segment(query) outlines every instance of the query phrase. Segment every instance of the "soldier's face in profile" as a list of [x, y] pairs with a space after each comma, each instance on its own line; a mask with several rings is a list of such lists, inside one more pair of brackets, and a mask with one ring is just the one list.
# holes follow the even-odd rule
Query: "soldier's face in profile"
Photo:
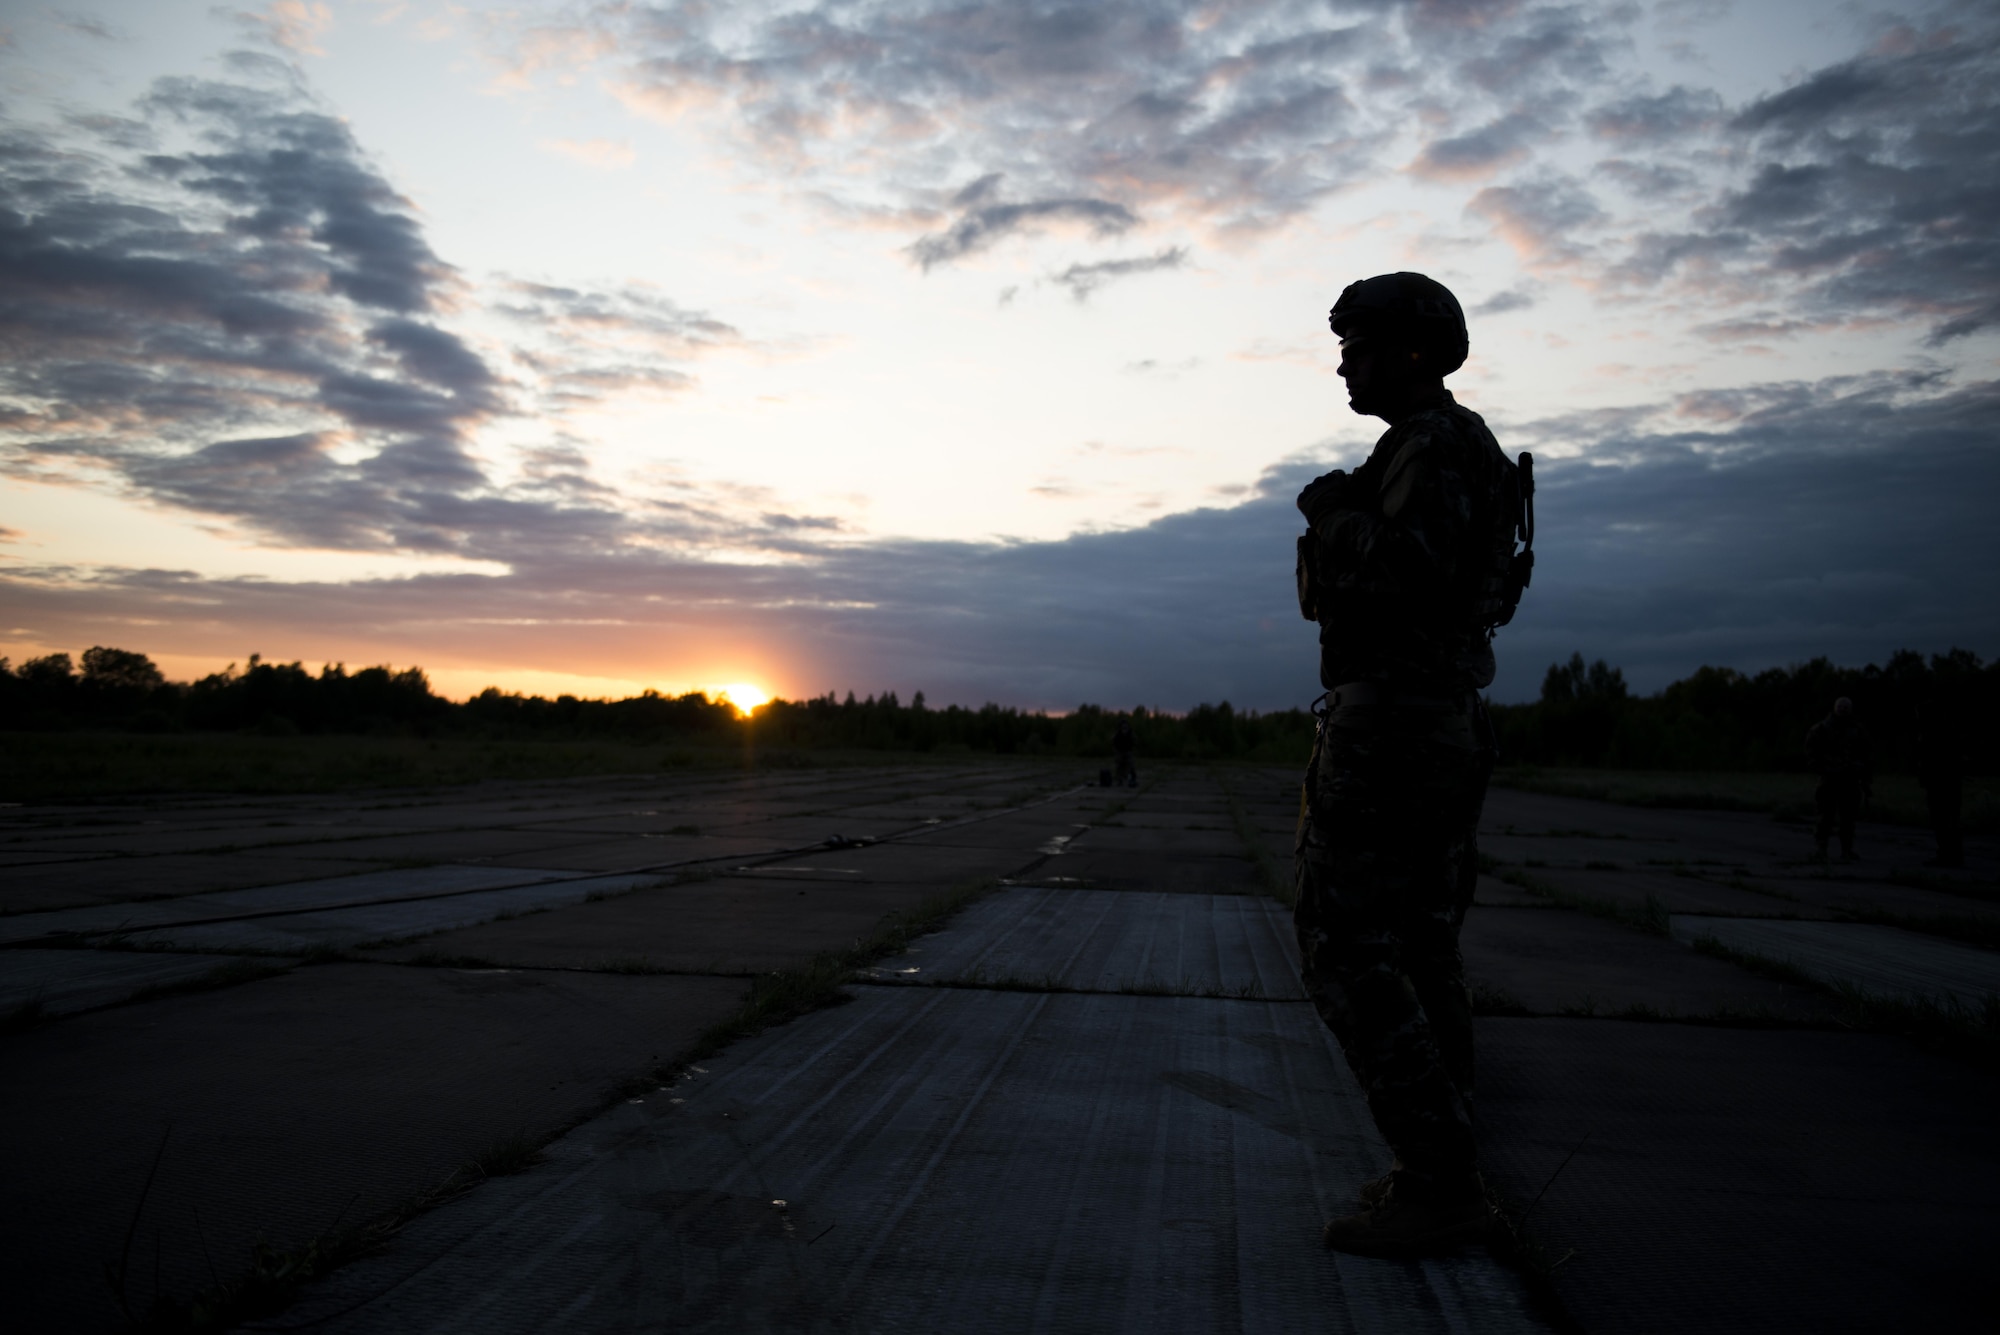
[[1358, 332], [1340, 340], [1341, 356], [1338, 373], [1346, 383], [1351, 410], [1362, 415], [1382, 415], [1404, 397], [1411, 375], [1406, 359], [1398, 358], [1388, 344]]

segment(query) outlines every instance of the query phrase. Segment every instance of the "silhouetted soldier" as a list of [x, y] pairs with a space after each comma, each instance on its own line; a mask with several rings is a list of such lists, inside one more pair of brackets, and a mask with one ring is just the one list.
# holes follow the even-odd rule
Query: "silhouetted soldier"
[[1936, 857], [1927, 860], [1927, 865], [1956, 868], [1964, 866], [1961, 818], [1962, 783], [1964, 764], [1962, 737], [1953, 713], [1942, 699], [1933, 699], [1919, 709], [1918, 778], [1926, 792], [1927, 804], [1937, 846]]
[[1492, 629], [1510, 620], [1533, 561], [1513, 540], [1532, 540], [1530, 458], [1509, 462], [1478, 415], [1458, 405], [1441, 381], [1464, 362], [1469, 342], [1460, 306], [1448, 289], [1421, 274], [1371, 277], [1344, 290], [1330, 315], [1352, 410], [1390, 423], [1367, 460], [1351, 474], [1336, 470], [1312, 482], [1298, 498], [1310, 530], [1298, 541], [1301, 612], [1320, 625], [1321, 722], [1308, 772], [1295, 856], [1296, 922], [1305, 988], [1340, 1043], [1396, 1160], [1389, 1173], [1361, 1187], [1361, 1210], [1325, 1225], [1326, 1246], [1369, 1255], [1414, 1255], [1451, 1249], [1482, 1235], [1491, 1221], [1476, 1165], [1471, 1115], [1474, 1031], [1457, 938], [1476, 878], [1476, 828], [1493, 759], [1491, 729], [1478, 693], [1493, 680]]
[[1134, 757], [1135, 737], [1130, 721], [1121, 719], [1114, 734], [1113, 742], [1115, 765], [1115, 782], [1122, 786], [1137, 786], [1137, 777]]
[[1836, 700], [1829, 715], [1809, 729], [1805, 743], [1808, 762], [1820, 776], [1815, 795], [1817, 818], [1815, 826], [1816, 857], [1826, 859], [1829, 841], [1837, 828], [1843, 861], [1855, 862], [1855, 827], [1860, 808], [1872, 782], [1866, 734], [1854, 719], [1852, 700], [1842, 697]]

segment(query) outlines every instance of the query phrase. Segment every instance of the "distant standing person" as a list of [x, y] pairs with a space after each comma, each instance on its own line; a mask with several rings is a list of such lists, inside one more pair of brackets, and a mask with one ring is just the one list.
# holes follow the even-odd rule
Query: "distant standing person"
[[1113, 742], [1115, 765], [1115, 782], [1121, 786], [1137, 786], [1137, 776], [1134, 756], [1135, 748], [1135, 736], [1130, 721], [1121, 719], [1114, 734]]
[[1321, 1238], [1329, 1248], [1366, 1255], [1415, 1256], [1450, 1250], [1482, 1236], [1492, 1221], [1476, 1166], [1472, 1122], [1473, 1026], [1458, 937], [1476, 879], [1475, 833], [1495, 752], [1480, 692], [1496, 675], [1491, 633], [1511, 618], [1533, 562], [1513, 539], [1532, 540], [1530, 458], [1511, 463], [1477, 414], [1457, 404], [1441, 381], [1465, 361], [1469, 341], [1460, 305], [1449, 290], [1424, 275], [1397, 272], [1349, 285], [1329, 314], [1351, 409], [1389, 423], [1367, 460], [1350, 474], [1337, 469], [1311, 482], [1297, 500], [1310, 528], [1298, 541], [1300, 611], [1320, 626], [1318, 733], [1307, 771], [1295, 854], [1296, 924], [1306, 990], [1341, 1046], [1396, 1161], [1388, 1173], [1361, 1186], [1358, 1211], [1327, 1223]]
[[1964, 749], [1957, 719], [1944, 701], [1936, 698], [1924, 704], [1919, 715], [1918, 756], [1918, 777], [1926, 793], [1928, 809], [1936, 841], [1937, 853], [1926, 865], [1948, 868], [1963, 867], [1963, 847], [1961, 814]]
[[1838, 830], [1842, 862], [1858, 861], [1854, 846], [1856, 821], [1872, 781], [1867, 735], [1853, 716], [1853, 702], [1843, 696], [1835, 701], [1829, 715], [1809, 729], [1805, 743], [1808, 762], [1820, 777], [1815, 796], [1817, 816], [1815, 827], [1816, 856], [1822, 860], [1828, 856], [1829, 839]]

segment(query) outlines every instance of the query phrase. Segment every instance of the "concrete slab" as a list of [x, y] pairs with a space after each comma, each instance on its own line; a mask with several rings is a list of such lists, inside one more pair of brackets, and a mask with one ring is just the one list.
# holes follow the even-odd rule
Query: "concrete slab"
[[346, 1335], [379, 1332], [866, 1330], [1376, 1331], [1539, 1330], [1515, 1278], [1480, 1253], [1419, 1265], [1329, 1256], [1317, 1247], [1317, 1226], [1387, 1154], [1311, 1009], [1303, 1004], [880, 988], [723, 1054], [693, 1081], [585, 1125], [553, 1147], [549, 1162], [419, 1219], [386, 1249], [324, 1282], [278, 1323]]
[[418, 937], [514, 915], [528, 914], [581, 903], [593, 897], [616, 895], [658, 883], [659, 877], [651, 874], [556, 879], [497, 889], [186, 926], [165, 927], [130, 933], [128, 940], [143, 947], [172, 946], [179, 949], [250, 950], [303, 954], [320, 947], [348, 948], [370, 942]]
[[899, 841], [913, 846], [1031, 850], [1057, 836], [1073, 837], [1090, 826], [1073, 813], [1037, 811], [912, 834]]
[[1196, 894], [1234, 894], [1263, 896], [1267, 893], [1253, 863], [1239, 853], [1230, 857], [1205, 857], [1117, 851], [1095, 851], [1081, 843], [1072, 851], [1053, 857], [1036, 872], [1038, 878], [1061, 877], [1080, 883], [1086, 888]]
[[[510, 864], [521, 867], [575, 873], [619, 871], [656, 864], [665, 864], [703, 855], [700, 851], [682, 849], [678, 840], [653, 839], [640, 836], [629, 836], [610, 840], [569, 844], [537, 852], [527, 852], [510, 858]], [[783, 840], [775, 840], [763, 846], [775, 849], [788, 846]]]
[[411, 832], [360, 839], [341, 839], [294, 849], [301, 854], [324, 854], [381, 861], [422, 860], [444, 862], [475, 861], [515, 862], [521, 857], [550, 852], [591, 841], [589, 836], [534, 830], [476, 829]]
[[118, 1262], [149, 1167], [159, 1152], [159, 1174], [138, 1220], [130, 1261], [132, 1306], [143, 1313], [157, 1292], [186, 1296], [212, 1284], [209, 1257], [225, 1276], [248, 1264], [253, 1241], [291, 1248], [342, 1220], [364, 1219], [440, 1182], [466, 1160], [509, 1136], [546, 1132], [600, 1108], [608, 1087], [656, 1060], [670, 1060], [699, 1033], [740, 1005], [742, 980], [597, 976], [547, 972], [479, 973], [367, 965], [326, 965], [239, 987], [101, 1011], [0, 1038], [0, 1135], [13, 1148], [0, 1227], [0, 1279], [10, 1329], [83, 1335], [127, 1329], [104, 1282], [104, 1266]]
[[1828, 913], [1801, 899], [1782, 893], [1783, 887], [1773, 887], [1767, 892], [1721, 884], [1703, 877], [1676, 876], [1670, 873], [1627, 871], [1598, 871], [1551, 867], [1524, 869], [1529, 878], [1567, 893], [1623, 905], [1639, 910], [1645, 909], [1649, 898], [1665, 906], [1668, 911], [1756, 917], [1800, 916], [1823, 917]]
[[[80, 861], [11, 869], [0, 881], [0, 923], [8, 916], [91, 905], [177, 897], [246, 886], [258, 886], [325, 876], [337, 868], [324, 858], [254, 853], [226, 855], [169, 855]], [[355, 872], [370, 870], [375, 864], [356, 859], [348, 866]]]
[[1474, 904], [1498, 907], [1519, 907], [1542, 908], [1553, 907], [1548, 897], [1537, 895], [1489, 875], [1481, 874], [1476, 880]]
[[1094, 852], [1168, 853], [1193, 856], [1237, 858], [1243, 855], [1243, 843], [1234, 830], [1201, 830], [1129, 827], [1115, 823], [1093, 827], [1080, 846]]
[[2000, 904], [1989, 898], [1970, 897], [1925, 887], [1846, 877], [1799, 876], [1791, 878], [1765, 877], [1766, 882], [1787, 892], [1799, 902], [1827, 911], [1875, 911], [1920, 915], [1946, 915], [2000, 920]]
[[1676, 842], [1622, 838], [1600, 838], [1565, 832], [1556, 836], [1543, 831], [1510, 833], [1508, 828], [1495, 829], [1490, 821], [1483, 822], [1478, 837], [1481, 850], [1499, 861], [1520, 864], [1534, 862], [1553, 867], [1583, 867], [1593, 864], [1609, 864], [1613, 869], [1628, 868], [1650, 861], [1662, 862], [1687, 859], [1691, 854], [1687, 845]]
[[254, 914], [296, 913], [395, 900], [457, 894], [528, 882], [555, 882], [572, 878], [541, 870], [505, 867], [448, 865], [296, 880], [287, 883], [159, 900], [0, 917], [0, 943], [39, 941], [51, 935], [141, 930]]
[[1639, 1007], [1659, 1017], [1711, 1016], [1721, 1013], [1772, 1018], [1797, 1023], [1833, 1023], [1837, 1010], [1818, 990], [1761, 979], [1725, 962], [1699, 955], [1677, 943], [1578, 913], [1556, 909], [1475, 907], [1468, 915], [1460, 940], [1470, 985], [1509, 997], [1536, 1014], [1616, 1015]]
[[630, 894], [535, 915], [443, 932], [385, 952], [387, 958], [409, 958], [420, 955], [458, 956], [526, 966], [594, 969], [609, 967], [730, 973], [769, 971], [796, 964], [821, 951], [844, 948], [873, 934], [887, 913], [912, 910], [934, 891], [928, 886], [859, 884], [807, 885], [786, 881], [721, 878], [638, 890]]
[[1034, 851], [1014, 848], [975, 849], [912, 843], [893, 843], [854, 849], [818, 852], [775, 863], [751, 864], [742, 868], [729, 868], [730, 875], [767, 876], [850, 877], [877, 883], [924, 883], [939, 889], [967, 879], [1000, 875], [1019, 867]]
[[925, 937], [905, 955], [886, 960], [878, 972], [885, 980], [1019, 980], [1043, 986], [1114, 992], [1134, 988], [1282, 1000], [1302, 1000], [1289, 911], [1270, 899], [1247, 896], [1014, 888], [988, 896], [941, 932]]
[[1563, 1302], [1581, 1329], [1599, 1335], [1645, 1332], [1974, 1332], [2000, 1327], [1992, 1244], [2000, 1232], [2000, 1142], [1992, 1133], [2000, 1080], [1991, 1071], [1930, 1056], [1888, 1036], [1572, 1020], [1491, 1018], [1479, 1020], [1479, 1129], [1486, 1176], [1522, 1207], [1547, 1188], [1531, 1219]]
[[45, 1015], [62, 1015], [114, 1004], [150, 988], [188, 982], [240, 961], [241, 956], [87, 950], [15, 949], [0, 952], [0, 1014], [33, 1004]]
[[1855, 923], [1764, 921], [1676, 915], [1670, 919], [1673, 936], [1685, 942], [1708, 936], [1733, 950], [1786, 962], [1824, 981], [1850, 985], [1870, 993], [1919, 999], [1952, 999], [1977, 1009], [2000, 995], [2000, 953], [1892, 927]]

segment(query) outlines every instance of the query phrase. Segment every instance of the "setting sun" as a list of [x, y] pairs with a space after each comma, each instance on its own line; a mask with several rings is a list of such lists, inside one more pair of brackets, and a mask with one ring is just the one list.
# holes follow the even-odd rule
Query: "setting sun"
[[754, 685], [738, 683], [717, 688], [714, 698], [731, 703], [739, 712], [747, 715], [768, 702], [771, 697], [766, 692]]

